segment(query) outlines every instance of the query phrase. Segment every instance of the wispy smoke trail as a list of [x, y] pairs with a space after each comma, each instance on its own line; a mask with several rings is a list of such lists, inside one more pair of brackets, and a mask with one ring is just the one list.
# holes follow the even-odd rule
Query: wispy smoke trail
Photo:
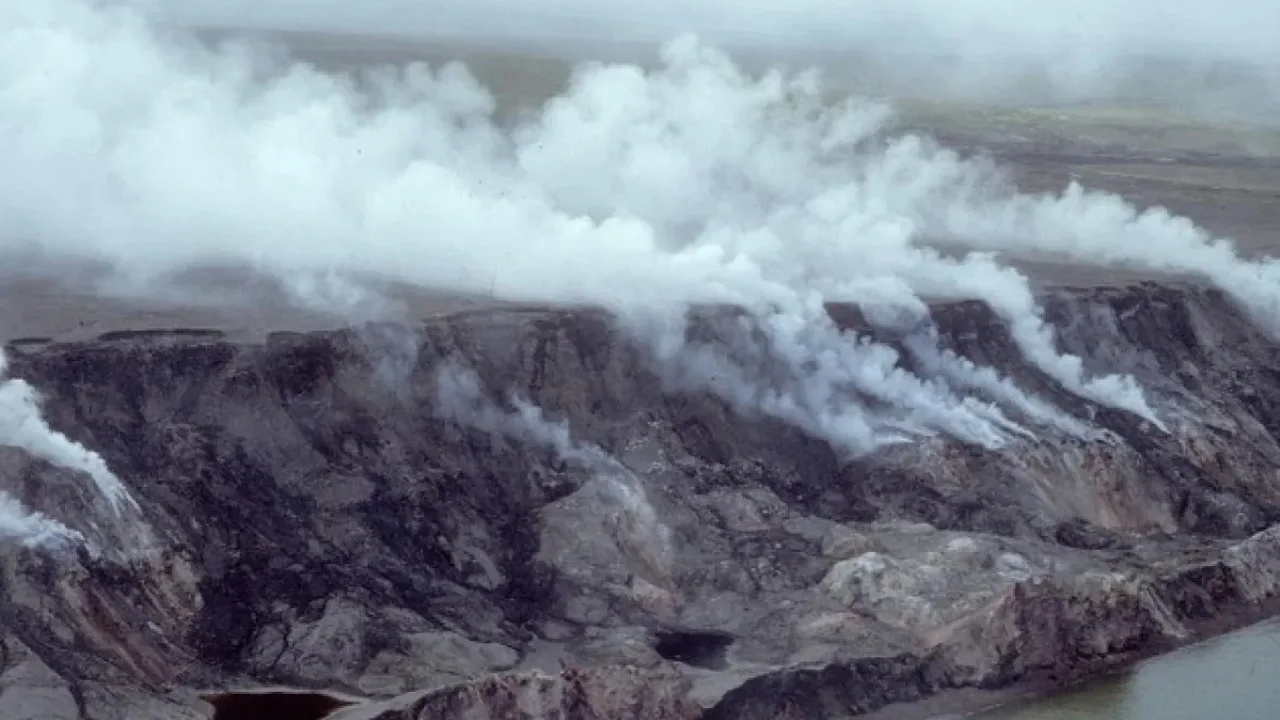
[[6, 493], [0, 492], [0, 542], [16, 541], [28, 547], [56, 550], [75, 545], [83, 545], [86, 541], [83, 535], [58, 521], [40, 513], [28, 510], [15, 498]]
[[671, 548], [668, 529], [659, 521], [638, 479], [633, 472], [598, 446], [574, 442], [567, 421], [556, 423], [546, 419], [541, 408], [514, 394], [509, 397], [515, 412], [504, 411], [487, 398], [475, 373], [453, 362], [445, 362], [436, 373], [437, 402], [436, 409], [443, 416], [464, 425], [552, 450], [563, 461], [587, 472], [604, 483], [611, 498], [622, 511], [625, 522], [621, 526], [636, 549], [643, 553], [653, 568], [669, 568]]
[[1012, 339], [1025, 358], [1072, 393], [1097, 403], [1129, 411], [1160, 426], [1160, 421], [1149, 404], [1142, 389], [1132, 377], [1120, 375], [1087, 376], [1081, 358], [1057, 351], [1054, 330], [1043, 321], [1040, 308], [1024, 276], [1015, 269], [998, 265], [991, 255], [975, 253], [956, 263], [944, 262], [937, 258], [932, 262], [922, 262], [904, 271], [910, 282], [922, 292], [983, 300], [999, 315], [1009, 323]]
[[55, 466], [87, 474], [115, 514], [119, 515], [125, 507], [137, 508], [136, 502], [125, 487], [109, 469], [101, 456], [87, 449], [51, 428], [41, 416], [35, 391], [29, 384], [19, 378], [6, 378], [7, 358], [0, 351], [0, 445], [19, 448]]
[[370, 323], [361, 326], [357, 333], [363, 342], [369, 358], [373, 365], [373, 378], [379, 387], [402, 399], [407, 399], [410, 378], [418, 363], [421, 338], [415, 328], [403, 324], [383, 323]]
[[955, 396], [942, 384], [917, 377], [900, 367], [897, 353], [891, 348], [837, 329], [820, 304], [802, 312], [741, 316], [709, 322], [716, 336], [710, 341], [689, 341], [683, 318], [657, 317], [635, 318], [637, 336], [656, 339], [651, 346], [659, 369], [675, 388], [690, 390], [709, 389], [732, 404], [738, 411], [782, 419], [853, 454], [862, 454], [877, 448], [939, 433], [993, 449], [1003, 446], [1013, 435], [1030, 435], [994, 406], [970, 397]]
[[930, 325], [903, 338], [904, 346], [922, 366], [923, 372], [944, 378], [951, 384], [959, 388], [982, 391], [1000, 403], [1012, 408], [1041, 425], [1053, 428], [1079, 438], [1087, 438], [1091, 433], [1086, 425], [1047, 402], [1023, 391], [997, 373], [993, 368], [981, 367], [949, 350], [941, 349], [936, 327]]

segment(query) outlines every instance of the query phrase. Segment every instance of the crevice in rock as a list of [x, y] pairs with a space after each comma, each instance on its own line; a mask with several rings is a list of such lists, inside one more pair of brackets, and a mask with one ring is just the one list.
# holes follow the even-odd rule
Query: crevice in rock
[[705, 631], [666, 630], [654, 632], [654, 649], [657, 654], [667, 660], [705, 669], [718, 670], [727, 667], [727, 651], [734, 641], [733, 636], [725, 632]]

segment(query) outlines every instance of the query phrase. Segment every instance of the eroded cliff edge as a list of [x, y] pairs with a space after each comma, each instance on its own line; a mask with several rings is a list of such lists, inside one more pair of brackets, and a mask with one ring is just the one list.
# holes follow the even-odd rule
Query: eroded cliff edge
[[[28, 504], [98, 539], [110, 552], [54, 554], [4, 546], [0, 716], [17, 718], [39, 706], [52, 718], [206, 717], [194, 689], [282, 685], [336, 691], [376, 701], [338, 712], [347, 717], [780, 718], [840, 717], [958, 689], [1070, 681], [1268, 613], [1280, 589], [1280, 370], [1275, 344], [1218, 292], [1145, 285], [1058, 292], [1045, 302], [1064, 349], [1140, 379], [1166, 420], [1167, 432], [1130, 414], [1087, 405], [1023, 362], [1004, 325], [979, 303], [957, 303], [933, 310], [945, 344], [981, 364], [992, 366], [1101, 431], [1089, 440], [1047, 433], [995, 451], [934, 438], [853, 459], [779, 421], [741, 415], [711, 395], [670, 390], [603, 312], [529, 308], [456, 314], [426, 321], [410, 359], [400, 383], [383, 382], [389, 335], [373, 330], [273, 335], [263, 344], [233, 343], [213, 332], [119, 333], [86, 343], [14, 342], [7, 349], [12, 372], [40, 389], [49, 423], [102, 454], [139, 500], [145, 525], [111, 521], [83, 482], [10, 449], [0, 449], [0, 481]], [[435, 372], [454, 360], [475, 369], [494, 405], [509, 407], [514, 392], [620, 463], [647, 495], [653, 517], [629, 511], [609, 484], [546, 447], [441, 417]], [[838, 322], [859, 325], [856, 311], [831, 308]], [[653, 547], [655, 521], [669, 545]]]

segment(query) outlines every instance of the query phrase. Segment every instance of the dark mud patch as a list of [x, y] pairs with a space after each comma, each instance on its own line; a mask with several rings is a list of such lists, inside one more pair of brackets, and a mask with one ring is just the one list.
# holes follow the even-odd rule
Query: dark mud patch
[[654, 649], [657, 654], [667, 660], [705, 669], [718, 670], [728, 667], [727, 653], [734, 640], [733, 636], [725, 632], [707, 631], [664, 630], [654, 633]]
[[279, 690], [275, 691], [257, 691], [213, 693], [202, 695], [202, 699], [214, 706], [213, 720], [321, 720], [339, 710], [358, 703], [324, 693]]

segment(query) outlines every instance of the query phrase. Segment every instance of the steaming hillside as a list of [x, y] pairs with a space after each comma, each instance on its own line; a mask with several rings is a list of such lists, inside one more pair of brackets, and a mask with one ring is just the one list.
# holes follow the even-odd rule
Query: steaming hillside
[[[1002, 320], [976, 302], [935, 308], [939, 343], [1000, 372], [1076, 423], [1014, 435], [994, 450], [937, 436], [854, 458], [784, 419], [746, 413], [710, 392], [674, 389], [613, 319], [599, 312], [524, 308], [450, 315], [421, 324], [416, 355], [396, 355], [391, 328], [275, 334], [262, 343], [230, 342], [215, 331], [118, 333], [85, 343], [10, 343], [10, 372], [42, 390], [47, 421], [97, 451], [128, 485], [143, 514], [120, 524], [92, 484], [33, 455], [10, 454], [4, 465], [6, 487], [105, 551], [6, 549], [6, 639], [11, 717], [203, 717], [194, 689], [288, 686], [340, 692], [359, 704], [340, 717], [417, 718], [462, 717], [666, 717], [837, 717], [943, 693], [950, 708], [976, 699], [950, 691], [1072, 680], [1267, 613], [1277, 592], [1277, 460], [1274, 343], [1217, 292], [1136, 287], [1055, 293], [1047, 306], [1065, 345], [1109, 365], [1119, 358], [1163, 408], [1169, 433], [1134, 415], [1086, 404], [1025, 361]], [[308, 718], [309, 696], [235, 696], [252, 711]], [[697, 320], [699, 331], [727, 333], [737, 324], [714, 313]], [[832, 307], [843, 328], [874, 332], [848, 307]], [[406, 359], [396, 385], [386, 384], [389, 359]]]
[[473, 52], [466, 63], [404, 64], [458, 53], [402, 44], [379, 66], [367, 40], [293, 33], [283, 46], [188, 34], [116, 6], [57, 0], [0, 9], [0, 128], [19, 141], [1, 146], [0, 491], [5, 588], [0, 716], [73, 718], [275, 716], [673, 718], [838, 717], [931, 697], [964, 705], [992, 689], [1071, 681], [1269, 613], [1279, 587], [1275, 344], [1280, 340], [1280, 266], [1270, 259], [1280, 227], [1280, 172], [1275, 131], [1107, 106], [1060, 110], [869, 100], [813, 71], [746, 71], [720, 50], [683, 35], [644, 64], [564, 62]]

